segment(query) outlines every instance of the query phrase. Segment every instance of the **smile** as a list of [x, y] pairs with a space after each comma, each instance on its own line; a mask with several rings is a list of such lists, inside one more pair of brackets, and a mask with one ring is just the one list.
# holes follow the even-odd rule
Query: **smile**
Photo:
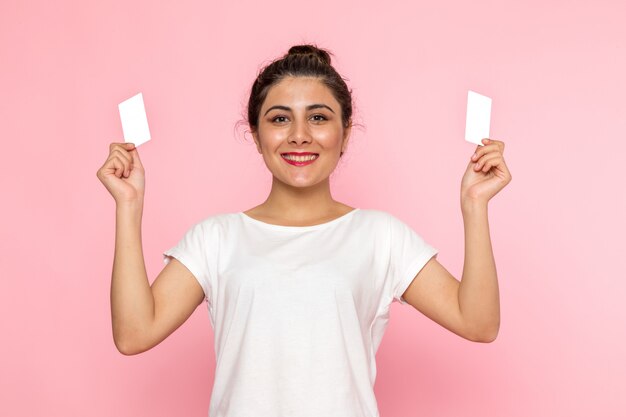
[[314, 162], [318, 158], [318, 154], [299, 155], [289, 154], [281, 154], [282, 158], [288, 163], [295, 166], [301, 166], [308, 165]]

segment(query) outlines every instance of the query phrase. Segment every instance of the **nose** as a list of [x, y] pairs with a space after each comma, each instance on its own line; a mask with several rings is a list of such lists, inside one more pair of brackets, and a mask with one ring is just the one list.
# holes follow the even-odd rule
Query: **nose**
[[298, 145], [306, 142], [311, 143], [311, 136], [306, 122], [295, 120], [292, 124], [292, 130], [289, 137], [289, 143], [294, 143]]

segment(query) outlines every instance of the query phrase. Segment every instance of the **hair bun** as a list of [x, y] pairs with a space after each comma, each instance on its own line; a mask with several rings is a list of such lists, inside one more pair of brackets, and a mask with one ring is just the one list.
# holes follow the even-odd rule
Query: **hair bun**
[[331, 65], [331, 60], [330, 53], [323, 49], [318, 48], [314, 45], [306, 44], [304, 45], [300, 45], [292, 46], [289, 50], [287, 55], [310, 55], [315, 56], [318, 60], [327, 65]]

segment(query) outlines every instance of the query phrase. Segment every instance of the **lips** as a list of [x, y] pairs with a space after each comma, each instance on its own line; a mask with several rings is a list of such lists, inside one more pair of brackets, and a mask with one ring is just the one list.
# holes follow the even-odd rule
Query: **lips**
[[310, 152], [303, 152], [299, 153], [295, 152], [285, 153], [281, 154], [281, 156], [285, 162], [295, 166], [302, 166], [309, 165], [318, 159], [319, 154]]

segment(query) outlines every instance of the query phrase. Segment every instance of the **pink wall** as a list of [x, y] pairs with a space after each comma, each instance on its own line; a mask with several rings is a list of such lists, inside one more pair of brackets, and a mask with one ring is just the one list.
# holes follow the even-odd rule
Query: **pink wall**
[[311, 3], [177, 1], [36, 1], [3, 0], [0, 4], [0, 132], [2, 143], [1, 287], [0, 292], [0, 416], [206, 416], [214, 366], [213, 337], [204, 305], [171, 337], [151, 351], [135, 357], [121, 356], [112, 343], [108, 294], [114, 242], [114, 202], [94, 175], [106, 157], [110, 141], [122, 141], [117, 103], [140, 91], [144, 94], [153, 140], [139, 149], [148, 175], [143, 237], [147, 268], [152, 278], [162, 269], [161, 252], [174, 244], [194, 221], [214, 213], [244, 210], [264, 200], [271, 178], [253, 146], [233, 134], [258, 66], [299, 42], [312, 41], [335, 52], [337, 68], [350, 79], [363, 129], [356, 131], [344, 163], [333, 176], [334, 197], [356, 207], [384, 209], [403, 219], [440, 250], [439, 260], [460, 278], [463, 260], [463, 233], [459, 202], [460, 181], [474, 146], [463, 141], [466, 91], [471, 89], [493, 97], [492, 137], [507, 142], [505, 156], [514, 180], [490, 204], [490, 222], [501, 287], [502, 323], [499, 337], [493, 344], [475, 344], [456, 337], [407, 306], [394, 305], [389, 329], [379, 351], [376, 391], [382, 416], [568, 416], [617, 415], [626, 411], [624, 388], [625, 297], [626, 167], [626, 4], [622, 1], [502, 1], [374, 2], [325, 0]]

